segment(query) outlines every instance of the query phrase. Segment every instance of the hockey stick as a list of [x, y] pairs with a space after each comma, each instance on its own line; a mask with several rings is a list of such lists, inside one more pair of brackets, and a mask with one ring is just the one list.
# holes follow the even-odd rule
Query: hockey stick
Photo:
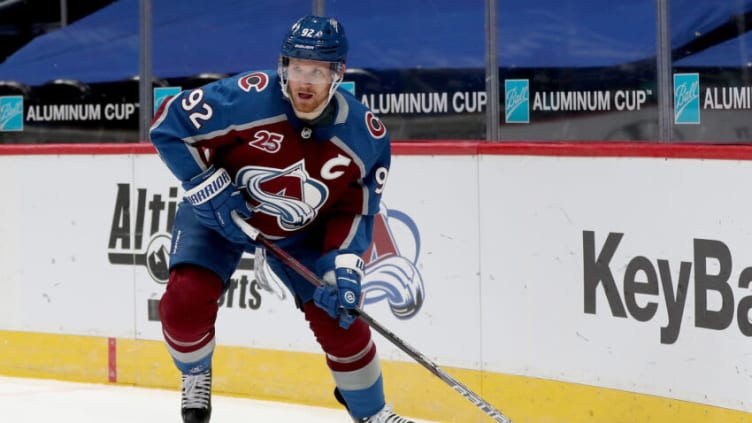
[[[511, 419], [443, 370], [435, 363], [380, 324], [359, 307], [349, 312], [358, 316], [377, 332], [423, 366], [496, 421], [502, 423], [512, 423]], [[318, 287], [325, 283], [314, 273], [305, 266], [282, 249], [261, 235], [258, 230], [250, 225], [232, 211], [232, 218], [248, 237], [264, 246], [271, 253], [309, 282]]]

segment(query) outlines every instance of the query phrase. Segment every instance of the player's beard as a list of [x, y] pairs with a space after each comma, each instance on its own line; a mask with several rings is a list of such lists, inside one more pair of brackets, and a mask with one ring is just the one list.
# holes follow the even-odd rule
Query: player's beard
[[288, 86], [290, 93], [290, 97], [295, 113], [299, 118], [307, 120], [312, 120], [319, 116], [325, 108], [328, 102], [328, 86], [323, 89], [298, 89]]

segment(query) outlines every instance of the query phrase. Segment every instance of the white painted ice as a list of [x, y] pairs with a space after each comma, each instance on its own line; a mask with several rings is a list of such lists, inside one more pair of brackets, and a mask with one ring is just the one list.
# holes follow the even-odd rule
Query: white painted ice
[[[115, 385], [79, 383], [51, 380], [17, 378], [0, 376], [0, 421], [19, 423], [180, 423], [179, 408], [179, 393], [174, 391]], [[349, 423], [352, 419], [341, 409], [324, 408], [223, 396], [214, 394], [212, 400], [213, 406], [212, 423], [339, 423]], [[419, 423], [431, 423], [424, 421], [415, 421]]]

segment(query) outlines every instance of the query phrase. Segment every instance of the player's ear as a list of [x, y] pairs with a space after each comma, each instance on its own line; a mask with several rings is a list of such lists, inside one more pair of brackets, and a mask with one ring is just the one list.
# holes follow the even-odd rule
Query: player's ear
[[345, 63], [341, 63], [340, 65], [337, 73], [340, 78], [343, 78], [346, 70], [346, 66]]

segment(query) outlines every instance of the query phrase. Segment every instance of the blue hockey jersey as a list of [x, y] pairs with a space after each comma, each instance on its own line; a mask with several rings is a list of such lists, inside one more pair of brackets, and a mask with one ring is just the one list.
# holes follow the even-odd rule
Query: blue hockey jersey
[[210, 167], [225, 168], [245, 195], [255, 213], [247, 221], [269, 239], [281, 241], [306, 237], [306, 244], [323, 253], [336, 250], [362, 254], [370, 244], [373, 216], [378, 212], [381, 195], [387, 180], [391, 158], [390, 141], [385, 127], [375, 115], [346, 91], [338, 90], [331, 99], [336, 109], [333, 120], [324, 125], [312, 126], [296, 117], [289, 101], [283, 97], [277, 73], [258, 71], [238, 75], [181, 93], [165, 101], [157, 112], [150, 131], [151, 140], [163, 161], [179, 180], [187, 181]]

